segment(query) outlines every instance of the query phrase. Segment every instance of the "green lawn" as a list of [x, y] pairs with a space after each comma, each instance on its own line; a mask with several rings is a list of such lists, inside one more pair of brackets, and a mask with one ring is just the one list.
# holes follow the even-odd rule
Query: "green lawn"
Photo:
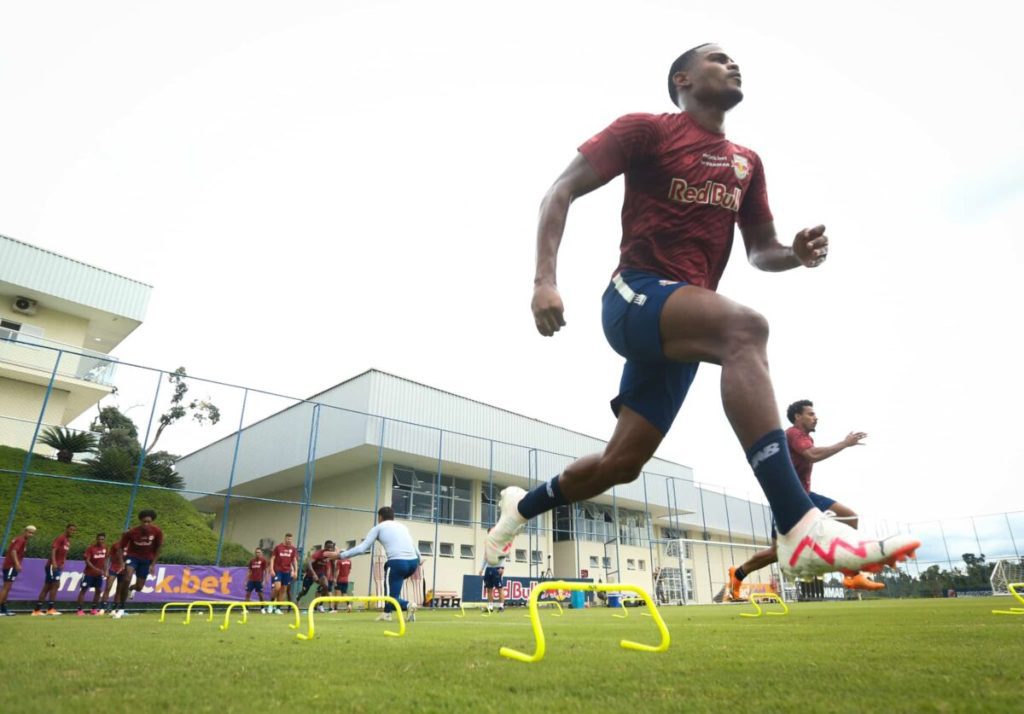
[[[74, 522], [79, 529], [71, 548], [70, 557], [79, 558], [97, 532], [106, 531], [109, 543], [121, 534], [130, 497], [130, 484], [80, 482], [40, 475], [29, 475], [18, 506], [12, 533], [16, 536], [24, 525], [33, 524], [39, 529], [37, 537], [31, 541], [27, 555], [31, 557], [47, 557], [50, 544], [68, 522]], [[142, 487], [132, 509], [136, 513], [148, 507], [158, 512], [157, 524], [165, 531], [165, 545], [160, 560], [167, 563], [208, 564], [214, 563], [219, 532], [211, 530], [207, 518], [182, 496], [172, 491]], [[24, 450], [0, 445], [0, 536], [14, 498], [25, 455]], [[66, 464], [34, 455], [30, 469], [34, 473], [67, 476], [79, 475], [79, 464]], [[253, 555], [239, 544], [225, 542], [222, 554], [222, 565], [245, 565]]]
[[543, 610], [548, 655], [538, 664], [522, 664], [498, 656], [502, 644], [532, 653], [535, 644], [523, 608], [488, 617], [470, 611], [462, 620], [449, 611], [422, 612], [403, 639], [383, 636], [385, 626], [363, 613], [318, 616], [316, 640], [299, 642], [284, 616], [252, 615], [248, 625], [233, 624], [225, 633], [201, 617], [184, 627], [178, 614], [161, 625], [155, 613], [113, 621], [102, 617], [0, 618], [5, 655], [0, 674], [6, 712], [126, 711], [138, 702], [138, 711], [325, 711], [606, 712], [1020, 711], [1024, 700], [1024, 617], [990, 615], [991, 608], [1009, 606], [1008, 598], [793, 604], [789, 617], [739, 618], [743, 605], [664, 608], [673, 643], [667, 653], [651, 654], [620, 649], [621, 637], [654, 644], [659, 640], [653, 621], [634, 608], [626, 619], [616, 619], [608, 609], [568, 611], [560, 618]]

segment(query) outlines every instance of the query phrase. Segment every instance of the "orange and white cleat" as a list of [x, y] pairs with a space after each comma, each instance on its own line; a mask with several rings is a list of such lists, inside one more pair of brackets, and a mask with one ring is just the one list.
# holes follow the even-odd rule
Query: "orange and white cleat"
[[855, 529], [822, 513], [816, 508], [807, 513], [789, 533], [778, 537], [778, 561], [784, 573], [794, 578], [808, 578], [831, 572], [840, 571], [849, 576], [855, 576], [862, 571], [878, 574], [886, 565], [894, 567], [898, 563], [914, 557], [920, 541], [908, 535], [896, 535], [878, 540], [865, 538]]
[[854, 576], [845, 576], [843, 582], [844, 588], [854, 590], [859, 590], [874, 591], [884, 589], [885, 587], [884, 583], [880, 583], [873, 580], [864, 573], [859, 573]]

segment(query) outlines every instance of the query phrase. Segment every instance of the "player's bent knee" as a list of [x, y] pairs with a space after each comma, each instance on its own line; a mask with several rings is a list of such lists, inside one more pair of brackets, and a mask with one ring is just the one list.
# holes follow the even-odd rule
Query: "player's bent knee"
[[742, 348], [752, 345], [763, 345], [767, 343], [769, 332], [769, 325], [767, 319], [760, 313], [747, 307], [741, 307], [730, 321], [728, 328], [728, 340], [731, 345]]

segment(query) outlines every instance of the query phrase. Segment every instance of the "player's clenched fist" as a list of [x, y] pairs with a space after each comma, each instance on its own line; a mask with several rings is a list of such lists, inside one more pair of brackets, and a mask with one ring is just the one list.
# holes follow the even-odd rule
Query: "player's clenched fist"
[[542, 284], [535, 287], [531, 306], [537, 329], [543, 336], [551, 336], [566, 324], [563, 316], [564, 308], [562, 300], [556, 287], [548, 284]]

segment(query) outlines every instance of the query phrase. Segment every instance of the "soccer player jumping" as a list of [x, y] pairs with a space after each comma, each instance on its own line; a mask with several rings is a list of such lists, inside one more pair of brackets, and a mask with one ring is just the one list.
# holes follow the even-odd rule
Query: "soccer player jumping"
[[721, 399], [728, 419], [771, 506], [779, 530], [778, 559], [786, 572], [801, 578], [838, 570], [853, 574], [862, 570], [874, 572], [912, 555], [919, 542], [901, 534], [880, 540], [863, 540], [852, 528], [823, 514], [813, 505], [795, 473], [780, 422], [767, 362], [768, 323], [762, 315], [715, 292], [729, 257], [735, 223], [739, 223], [749, 263], [770, 272], [822, 265], [830, 245], [823, 224], [799, 231], [790, 247], [779, 243], [768, 203], [764, 170], [757, 153], [724, 138], [724, 115], [744, 98], [739, 65], [717, 44], [703, 44], [684, 53], [672, 63], [668, 77], [669, 95], [681, 112], [660, 115], [634, 114], [623, 116], [588, 141], [546, 194], [540, 212], [532, 310], [538, 332], [549, 337], [566, 324], [556, 280], [557, 255], [571, 202], [625, 173], [620, 262], [603, 297], [603, 328], [610, 345], [626, 359], [618, 394], [611, 404], [618, 423], [604, 451], [575, 461], [557, 476], [528, 493], [515, 486], [502, 490], [500, 518], [486, 539], [486, 561], [494, 566], [529, 519], [563, 504], [583, 500], [636, 479], [665, 436], [683, 402], [700, 362], [721, 365]]

